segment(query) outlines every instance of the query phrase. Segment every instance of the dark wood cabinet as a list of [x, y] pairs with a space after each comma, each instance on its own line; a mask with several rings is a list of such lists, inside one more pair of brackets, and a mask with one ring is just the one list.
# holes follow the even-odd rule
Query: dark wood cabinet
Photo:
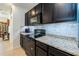
[[43, 12], [41, 12], [42, 6], [43, 5], [39, 4], [35, 6], [35, 7], [30, 10], [31, 17], [33, 17]]
[[36, 55], [35, 54], [35, 43], [33, 39], [26, 38], [24, 42], [26, 43], [24, 43], [25, 47], [24, 45], [27, 55], [32, 56]]
[[75, 3], [54, 3], [54, 9], [53, 7], [54, 12], [53, 10], [54, 15], [52, 15], [52, 16], [54, 20], [52, 21], [56, 22], [60, 22], [71, 21], [76, 20], [77, 12], [77, 4]]
[[53, 21], [54, 12], [53, 14], [54, 7], [54, 4], [52, 3], [43, 3], [42, 6], [42, 20], [43, 24], [48, 23], [52, 23]]
[[29, 17], [28, 13], [25, 13], [25, 26], [28, 26], [29, 25], [29, 21], [30, 17]]
[[47, 45], [41, 42], [37, 41], [36, 42], [36, 47], [35, 45], [36, 49], [36, 56], [47, 56], [48, 55], [47, 51], [48, 51]]
[[[27, 14], [27, 16], [25, 16], [25, 21], [27, 18], [27, 24], [30, 25], [37, 24], [35, 25], [39, 24], [43, 24], [52, 23], [63, 22], [68, 21], [72, 21], [76, 20], [77, 16], [77, 4], [75, 3], [41, 3], [37, 5], [25, 14]], [[40, 20], [33, 20], [38, 22], [31, 24], [31, 17], [33, 19], [37, 19], [38, 18]], [[41, 17], [38, 16], [39, 14], [40, 16]], [[35, 16], [36, 18], [34, 18]], [[40, 21], [41, 21], [41, 22], [40, 23]]]
[[36, 47], [36, 56], [47, 56], [47, 52], [38, 47]]
[[30, 37], [23, 35], [19, 35], [21, 36], [20, 40], [20, 44], [25, 51], [26, 55], [31, 56], [35, 56], [35, 40], [31, 38], [28, 38]]
[[41, 4], [39, 4], [33, 8], [25, 14], [25, 26], [26, 24], [29, 25], [37, 25], [42, 23], [42, 15], [41, 8]]
[[31, 48], [27, 45], [29, 45], [30, 39], [25, 36], [24, 35], [23, 44], [24, 49], [28, 51], [29, 50], [28, 47]]
[[42, 19], [43, 23], [54, 23], [59, 22], [72, 21], [76, 20], [77, 12], [77, 4], [75, 3], [45, 3], [43, 4], [42, 5]]
[[49, 46], [49, 51], [48, 52], [49, 56], [73, 56], [73, 55], [63, 51], [58, 49], [54, 47]]
[[74, 56], [71, 54], [66, 52], [51, 46], [44, 43], [38, 41], [34, 39], [24, 35], [20, 35], [20, 44], [21, 46], [24, 50], [26, 54], [26, 55], [31, 56]]
[[20, 45], [23, 49], [23, 37], [20, 33]]
[[28, 13], [25, 13], [25, 26], [29, 26], [30, 24], [30, 12], [26, 12]]
[[36, 8], [36, 15], [42, 13], [42, 4], [41, 3], [37, 5]]
[[24, 43], [25, 47], [26, 53], [28, 56], [34, 56], [35, 54], [35, 45], [34, 41], [33, 41], [29, 39], [30, 40], [25, 41], [25, 45]]
[[38, 41], [36, 41], [36, 46], [38, 46], [39, 47], [45, 51], [47, 51], [47, 45]]
[[73, 56], [73, 55], [68, 53], [56, 48], [43, 43], [38, 41], [36, 41], [36, 55], [41, 56]]
[[25, 15], [25, 25], [26, 27], [28, 22], [26, 21], [28, 21], [27, 14], [26, 12]]
[[36, 7], [35, 7], [31, 9], [30, 12], [30, 18], [34, 17], [36, 14]]

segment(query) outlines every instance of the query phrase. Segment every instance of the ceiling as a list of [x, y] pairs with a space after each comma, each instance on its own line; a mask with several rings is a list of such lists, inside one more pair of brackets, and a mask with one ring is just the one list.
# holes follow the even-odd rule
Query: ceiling
[[[13, 5], [18, 6], [22, 8], [26, 9], [26, 11], [30, 10], [32, 8], [38, 4], [39, 3], [13, 3]], [[11, 3], [0, 3], [0, 11], [5, 10], [3, 11], [10, 12], [11, 10]]]
[[0, 3], [0, 11], [4, 11], [9, 12], [11, 11], [11, 6], [7, 3]]
[[26, 9], [26, 11], [30, 10], [32, 8], [38, 4], [39, 3], [14, 3], [14, 5], [19, 6]]

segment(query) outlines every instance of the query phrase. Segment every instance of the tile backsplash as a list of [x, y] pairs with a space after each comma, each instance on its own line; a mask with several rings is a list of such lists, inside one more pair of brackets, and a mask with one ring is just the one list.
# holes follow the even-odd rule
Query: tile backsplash
[[78, 27], [76, 22], [62, 22], [64, 23], [59, 23], [51, 24], [43, 25], [46, 30], [47, 34], [53, 34], [63, 36], [73, 37], [77, 37], [78, 36], [77, 32], [78, 33], [77, 27]]
[[[63, 36], [74, 37], [78, 37], [78, 32], [77, 28], [78, 30], [77, 26], [78, 27], [76, 22], [64, 22], [60, 23], [47, 24], [36, 26], [29, 26], [29, 27], [31, 30], [32, 33], [34, 29], [40, 29], [41, 28], [46, 29], [46, 34], [57, 35]], [[26, 28], [27, 28], [27, 26], [23, 27]]]

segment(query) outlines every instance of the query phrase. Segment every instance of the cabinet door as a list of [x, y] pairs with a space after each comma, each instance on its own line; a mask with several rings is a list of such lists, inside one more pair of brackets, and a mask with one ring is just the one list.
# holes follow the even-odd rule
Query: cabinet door
[[20, 44], [23, 49], [23, 38], [21, 34], [20, 35]]
[[28, 13], [25, 13], [25, 26], [29, 25], [29, 17]]
[[47, 52], [46, 52], [40, 48], [38, 47], [36, 47], [36, 56], [47, 56]]
[[31, 8], [30, 15], [31, 18], [35, 16], [36, 14], [35, 10], [36, 8], [35, 6], [32, 10]]
[[29, 44], [30, 50], [29, 48], [31, 55], [31, 56], [35, 56], [35, 42], [33, 41], [32, 40]]
[[52, 3], [53, 4], [49, 3], [46, 3], [42, 4], [42, 14], [43, 20], [42, 18], [43, 22], [44, 23], [52, 23], [53, 21], [53, 12], [54, 4]]
[[24, 44], [25, 52], [26, 52], [28, 56], [34, 56], [35, 54], [35, 44], [34, 40], [30, 39], [26, 37], [25, 41], [24, 39]]
[[47, 50], [47, 45], [41, 42], [37, 41], [36, 42], [36, 46], [38, 46], [44, 50], [47, 51], [48, 49]]
[[56, 56], [72, 56], [72, 55], [66, 52], [60, 50], [53, 47], [49, 47], [49, 55]]
[[55, 3], [54, 6], [54, 22], [67, 21], [74, 20], [76, 16], [76, 10], [77, 12], [76, 8], [76, 4], [74, 3]]
[[31, 12], [29, 12], [31, 11], [27, 12], [27, 25], [31, 25], [30, 24]]
[[41, 3], [37, 5], [36, 8], [36, 15], [41, 13], [42, 11], [41, 12], [42, 7]]
[[23, 42], [23, 47], [24, 49], [28, 48], [28, 44], [30, 40], [26, 37], [24, 37]]

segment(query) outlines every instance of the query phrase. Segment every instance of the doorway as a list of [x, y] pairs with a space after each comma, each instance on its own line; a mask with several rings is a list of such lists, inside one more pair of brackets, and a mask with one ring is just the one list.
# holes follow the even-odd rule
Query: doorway
[[4, 55], [3, 52], [10, 50], [11, 45], [10, 47], [11, 44], [10, 43], [10, 38], [9, 29], [10, 25], [11, 13], [11, 6], [6, 3], [0, 3], [0, 55]]
[[[0, 19], [0, 38], [2, 38], [2, 40], [9, 40], [9, 31], [8, 33], [9, 27], [9, 20], [7, 19], [6, 18], [4, 22], [4, 20], [1, 21]], [[5, 21], [6, 21], [6, 22], [5, 23]]]

